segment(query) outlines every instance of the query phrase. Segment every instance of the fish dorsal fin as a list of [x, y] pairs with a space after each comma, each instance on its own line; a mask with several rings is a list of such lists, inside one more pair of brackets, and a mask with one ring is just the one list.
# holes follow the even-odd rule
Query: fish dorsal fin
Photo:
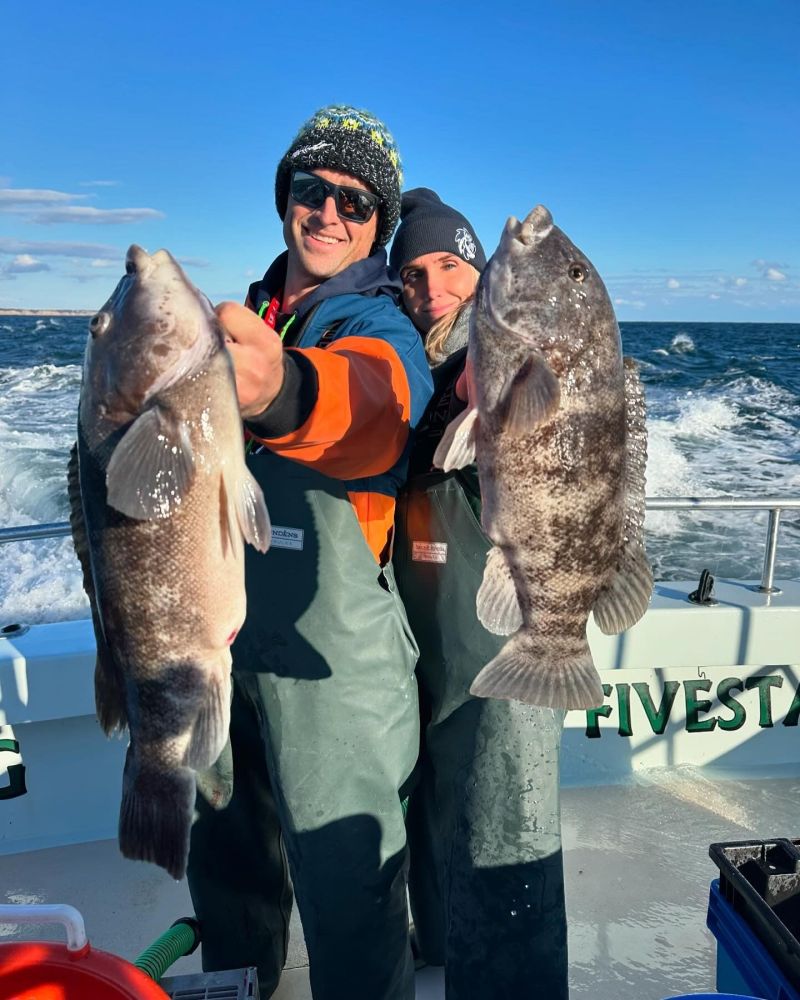
[[78, 447], [75, 443], [70, 452], [67, 477], [73, 545], [82, 570], [83, 586], [89, 600], [92, 621], [96, 644], [95, 683], [95, 696], [98, 719], [103, 730], [107, 735], [125, 729], [128, 724], [125, 694], [124, 679], [113, 657], [105, 638], [105, 634], [96, 594], [80, 489]]
[[540, 424], [551, 418], [560, 405], [560, 387], [558, 379], [542, 353], [536, 350], [526, 360], [510, 381], [500, 403], [506, 406], [505, 418], [504, 422], [507, 430], [517, 436], [531, 432]]
[[497, 545], [488, 551], [483, 579], [476, 598], [476, 606], [478, 619], [489, 632], [499, 635], [509, 635], [517, 631], [522, 623], [522, 615], [516, 589], [508, 562], [503, 552]]
[[474, 407], [464, 411], [448, 424], [436, 449], [433, 460], [434, 465], [446, 472], [465, 467], [475, 461], [478, 412]]
[[617, 634], [634, 625], [646, 611], [652, 591], [653, 583], [652, 570], [647, 560], [644, 545], [645, 489], [645, 474], [647, 455], [646, 415], [645, 396], [634, 359], [624, 358], [624, 367], [626, 420], [625, 489], [625, 506], [621, 547], [613, 576], [598, 595], [593, 611], [598, 627], [606, 634]]
[[188, 492], [195, 474], [195, 462], [187, 425], [169, 410], [155, 404], [133, 422], [115, 449], [108, 466], [106, 478], [109, 504], [130, 518], [141, 520], [164, 519], [172, 515]]
[[271, 526], [269, 516], [261, 488], [243, 461], [234, 468], [227, 466], [223, 474], [222, 488], [224, 492], [224, 501], [227, 513], [227, 529], [234, 551], [238, 552], [241, 537], [263, 554], [268, 550], [271, 540]]

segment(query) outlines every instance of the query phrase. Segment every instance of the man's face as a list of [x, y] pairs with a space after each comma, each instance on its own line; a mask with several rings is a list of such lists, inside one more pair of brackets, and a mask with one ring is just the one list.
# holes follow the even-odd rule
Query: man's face
[[[305, 277], [319, 283], [342, 271], [351, 264], [368, 256], [376, 238], [379, 207], [365, 224], [342, 220], [337, 214], [334, 197], [327, 197], [321, 207], [314, 209], [295, 202], [290, 194], [283, 226], [284, 236], [289, 253], [290, 266], [304, 273]], [[320, 168], [309, 172], [334, 184], [360, 188], [369, 192], [369, 187], [358, 178], [338, 171]]]

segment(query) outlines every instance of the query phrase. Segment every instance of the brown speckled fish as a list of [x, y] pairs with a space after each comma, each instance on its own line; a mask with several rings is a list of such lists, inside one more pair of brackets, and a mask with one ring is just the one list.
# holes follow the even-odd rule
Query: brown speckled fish
[[98, 653], [95, 677], [97, 713], [104, 731], [129, 729], [119, 827], [120, 849], [126, 857], [154, 862], [178, 879], [185, 873], [195, 792], [195, 771], [210, 767], [224, 747], [229, 725], [231, 644], [245, 617], [243, 538], [264, 552], [269, 542], [269, 522], [261, 491], [246, 468], [233, 370], [214, 311], [166, 250], [151, 255], [133, 245], [127, 255], [126, 272], [109, 300], [90, 322], [80, 399], [77, 444], [70, 459], [69, 484], [73, 536], [91, 606]]
[[586, 622], [591, 611], [602, 631], [613, 635], [633, 625], [645, 612], [652, 589], [652, 574], [644, 553], [643, 536], [646, 441], [644, 397], [635, 363], [622, 357], [618, 326], [604, 283], [588, 260], [554, 224], [548, 209], [538, 205], [522, 223], [511, 218], [480, 282], [471, 326], [468, 359], [471, 408], [449, 426], [436, 453], [435, 463], [449, 471], [477, 458], [482, 495], [482, 525], [493, 543], [476, 603], [479, 619], [491, 632], [513, 635], [471, 684], [472, 694], [564, 709], [587, 708], [601, 704], [604, 695], [586, 638]]

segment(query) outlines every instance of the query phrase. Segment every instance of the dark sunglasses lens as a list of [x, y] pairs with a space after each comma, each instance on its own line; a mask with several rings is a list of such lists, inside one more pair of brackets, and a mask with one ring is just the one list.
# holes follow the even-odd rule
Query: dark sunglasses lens
[[321, 179], [311, 174], [295, 173], [292, 178], [291, 185], [291, 196], [297, 202], [312, 208], [319, 208], [323, 203], [327, 195], [327, 187]]
[[337, 207], [338, 214], [343, 218], [358, 222], [365, 222], [370, 219], [375, 207], [375, 201], [369, 193], [352, 188], [340, 187], [338, 192]]
[[338, 215], [345, 220], [360, 223], [367, 222], [372, 216], [378, 204], [378, 198], [369, 192], [354, 188], [334, 185], [315, 175], [301, 171], [295, 171], [291, 178], [290, 193], [294, 201], [314, 209], [320, 208], [328, 196], [335, 196]]

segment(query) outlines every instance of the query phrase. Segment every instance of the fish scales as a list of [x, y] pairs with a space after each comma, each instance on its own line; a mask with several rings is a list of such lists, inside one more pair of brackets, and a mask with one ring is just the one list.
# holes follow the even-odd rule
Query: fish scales
[[468, 363], [471, 408], [446, 431], [435, 459], [446, 470], [476, 458], [481, 483], [483, 528], [496, 547], [490, 553], [477, 604], [478, 616], [488, 629], [513, 637], [473, 682], [473, 694], [520, 700], [556, 708], [586, 708], [602, 703], [602, 690], [586, 639], [587, 615], [593, 610], [604, 631], [622, 631], [643, 615], [653, 583], [642, 540], [646, 449], [642, 396], [634, 366], [623, 363], [618, 327], [603, 281], [586, 258], [553, 223], [549, 211], [538, 205], [522, 224], [510, 219], [498, 248], [480, 280], [471, 326]]
[[230, 645], [245, 616], [243, 539], [265, 551], [270, 527], [261, 491], [246, 469], [232, 368], [214, 312], [166, 250], [150, 256], [136, 246], [128, 251], [127, 274], [90, 325], [79, 411], [78, 442], [70, 464], [69, 479], [73, 536], [92, 610], [98, 653], [95, 680], [97, 713], [105, 732], [128, 727], [130, 738], [124, 773], [119, 835], [121, 852], [127, 857], [156, 862], [178, 879], [185, 873], [195, 790], [195, 771], [209, 767], [220, 754], [227, 736], [230, 696]]

